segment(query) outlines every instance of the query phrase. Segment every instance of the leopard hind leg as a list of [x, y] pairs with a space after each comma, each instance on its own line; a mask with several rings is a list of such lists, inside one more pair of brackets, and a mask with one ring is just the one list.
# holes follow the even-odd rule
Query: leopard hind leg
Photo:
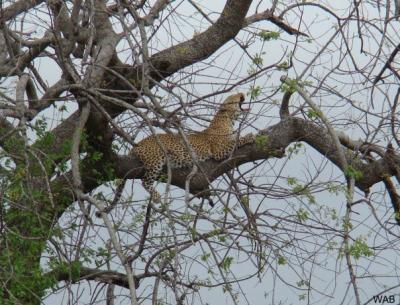
[[212, 207], [214, 207], [215, 203], [213, 201], [211, 197], [212, 193], [209, 187], [206, 187], [206, 188], [199, 190], [194, 190], [192, 191], [195, 197], [201, 199], [202, 203], [206, 200], [207, 200], [209, 205]]
[[146, 170], [144, 175], [142, 179], [142, 184], [146, 191], [150, 194], [151, 198], [152, 201], [156, 203], [161, 203], [161, 195], [156, 191], [154, 186], [154, 182], [156, 182], [160, 176], [164, 164], [164, 160], [160, 160], [160, 162], [145, 166]]

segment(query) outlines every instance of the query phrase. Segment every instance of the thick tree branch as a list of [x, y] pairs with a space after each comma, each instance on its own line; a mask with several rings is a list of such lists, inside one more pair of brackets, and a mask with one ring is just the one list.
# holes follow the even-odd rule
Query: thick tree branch
[[[129, 289], [128, 280], [126, 274], [121, 273], [116, 271], [108, 270], [102, 270], [91, 268], [85, 267], [79, 268], [79, 276], [73, 277], [71, 276], [71, 272], [62, 270], [58, 270], [52, 271], [44, 275], [46, 277], [54, 278], [58, 281], [65, 281], [69, 282], [74, 283], [84, 280], [92, 281], [91, 280], [103, 283], [111, 283], [118, 286]], [[140, 281], [146, 278], [160, 276], [160, 272], [147, 272], [133, 276], [136, 289], [139, 288]], [[178, 281], [178, 283], [191, 289], [195, 289], [196, 285], [200, 285], [200, 283], [185, 283]], [[166, 272], [162, 272], [161, 277], [165, 280], [170, 282], [171, 278]]]
[[[198, 163], [203, 170], [198, 172], [191, 178], [190, 191], [194, 194], [204, 191], [209, 188], [209, 183], [230, 170], [245, 163], [277, 157], [281, 159], [286, 148], [292, 143], [299, 141], [304, 141], [343, 171], [347, 170], [342, 166], [342, 162], [337, 152], [337, 148], [326, 128], [320, 126], [312, 122], [299, 118], [293, 117], [289, 117], [276, 124], [262, 131], [258, 134], [264, 136], [268, 139], [265, 147], [255, 144], [243, 146], [235, 151], [231, 159], [220, 162], [214, 160]], [[363, 191], [367, 192], [370, 187], [379, 182], [383, 181], [384, 177], [390, 176], [395, 174], [393, 169], [384, 158], [369, 162], [366, 162], [351, 155], [345, 153], [346, 148], [342, 147], [347, 159], [347, 163], [362, 173], [362, 177], [355, 182], [356, 187]], [[118, 178], [137, 179], [143, 178], [144, 170], [140, 161], [132, 156], [118, 156], [114, 155], [110, 161]], [[98, 176], [92, 173], [97, 173], [102, 168], [88, 168], [83, 169], [87, 175], [83, 178], [84, 191], [88, 192], [99, 186]], [[191, 168], [175, 169], [172, 173], [171, 183], [185, 190], [186, 177], [191, 173]], [[65, 177], [59, 177], [54, 183], [63, 184], [65, 180], [71, 178], [70, 173]], [[400, 165], [400, 156], [395, 155], [390, 159]], [[340, 140], [344, 138], [343, 135], [339, 135]], [[206, 178], [203, 173], [207, 173]]]
[[[79, 271], [79, 277], [75, 278], [71, 278], [71, 273], [63, 271], [52, 271], [44, 276], [51, 277], [55, 277], [59, 281], [66, 281], [75, 283], [82, 280], [94, 280], [99, 282], [108, 283], [112, 283], [119, 286], [129, 289], [128, 281], [126, 275], [115, 271], [111, 271], [95, 269], [85, 267], [81, 267]], [[135, 279], [135, 283], [138, 288], [140, 277]]]
[[383, 180], [384, 183], [389, 195], [395, 215], [395, 219], [397, 224], [400, 225], [400, 197], [398, 193], [395, 185], [389, 177], [384, 177]]
[[[154, 55], [149, 59], [150, 70], [150, 76], [154, 79], [158, 81], [188, 66], [208, 57], [236, 35], [241, 28], [248, 9], [252, 1], [250, 0], [228, 0], [218, 20], [204, 32], [187, 41], [160, 52]], [[113, 51], [117, 40], [111, 32], [111, 28], [107, 25], [103, 25], [101, 37], [104, 43], [100, 49], [101, 54], [98, 55], [96, 64], [87, 75], [92, 77], [90, 84], [99, 84], [104, 72], [104, 66], [108, 65], [108, 60], [111, 60], [110, 65], [120, 75], [131, 81], [136, 87], [140, 88], [142, 74], [141, 67], [134, 67], [126, 65], [122, 65], [118, 62], [116, 57], [112, 57]], [[133, 102], [137, 96], [132, 93], [132, 86], [123, 81], [114, 74], [107, 72], [106, 87], [112, 90], [124, 90], [128, 93], [124, 95], [119, 94], [119, 97], [129, 102]], [[57, 143], [61, 143], [67, 139], [71, 139], [77, 120], [78, 116], [75, 112], [69, 118], [59, 125], [52, 131]], [[124, 108], [112, 107], [109, 112], [113, 118], [125, 110]], [[97, 14], [99, 22], [106, 17], [105, 8]], [[62, 146], [55, 145], [52, 149], [59, 150]]]
[[144, 17], [143, 18], [144, 21], [146, 26], [152, 25], [155, 19], [159, 17], [160, 12], [164, 10], [167, 5], [171, 2], [173, 1], [169, 0], [157, 0], [152, 7], [147, 15]]
[[6, 116], [5, 117], [0, 110], [0, 145], [2, 149], [9, 153], [12, 158], [18, 159], [22, 158], [20, 151], [17, 144], [23, 143], [23, 139], [18, 132], [18, 128], [14, 127], [8, 120]]
[[27, 11], [45, 1], [43, 0], [20, 0], [4, 8], [0, 8], [0, 24], [2, 24], [7, 21], [17, 16], [17, 15]]
[[[217, 21], [204, 32], [193, 37], [192, 39], [160, 52], [154, 55], [150, 59], [150, 64], [156, 69], [155, 73], [159, 71], [159, 75], [156, 79], [160, 80], [174, 73], [179, 70], [196, 62], [203, 60], [208, 57], [236, 35], [243, 26], [243, 21], [252, 1], [248, 0], [228, 0], [225, 5], [220, 17]], [[165, 69], [159, 69], [160, 66]]]
[[[6, 58], [4, 53], [0, 61], [3, 61], [3, 65], [0, 66], [0, 76], [6, 76], [15, 75], [19, 73], [25, 69], [28, 65], [48, 47], [54, 38], [51, 32], [46, 32], [43, 37], [32, 42], [28, 44], [30, 48], [26, 51], [20, 53], [20, 50], [17, 50], [13, 57]], [[18, 43], [22, 43], [22, 41], [18, 41]]]
[[[296, 138], [301, 141], [305, 142], [315, 149], [337, 166], [343, 173], [346, 169], [341, 166], [342, 163], [336, 149], [331, 137], [324, 128], [315, 124], [315, 123], [298, 118], [291, 118], [293, 125], [292, 127], [296, 133]], [[352, 154], [350, 155], [346, 153], [345, 154], [348, 163], [356, 170], [362, 172], [362, 177], [355, 182], [356, 187], [363, 191], [368, 192], [369, 188], [375, 184], [382, 181], [382, 178], [386, 175], [391, 176], [395, 174], [388, 163], [384, 158], [372, 161], [368, 163], [356, 157]], [[400, 156], [396, 156], [396, 162], [400, 165]], [[345, 139], [343, 134], [338, 137], [341, 141]]]

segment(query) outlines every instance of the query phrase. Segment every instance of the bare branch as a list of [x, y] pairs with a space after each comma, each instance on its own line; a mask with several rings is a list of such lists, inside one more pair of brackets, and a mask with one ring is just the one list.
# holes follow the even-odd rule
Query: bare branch
[[173, 2], [170, 0], [157, 0], [150, 10], [150, 12], [144, 17], [143, 18], [146, 26], [152, 25], [155, 19], [159, 17], [160, 12], [164, 10], [167, 5], [171, 2]]
[[309, 35], [302, 32], [295, 28], [294, 28], [286, 23], [285, 22], [280, 16], [275, 16], [270, 10], [266, 10], [266, 11], [247, 17], [244, 22], [244, 26], [247, 26], [254, 23], [265, 20], [269, 21], [286, 32], [287, 33], [291, 35], [298, 35], [302, 36], [309, 37]]
[[392, 69], [391, 66], [393, 61], [397, 54], [400, 50], [400, 44], [398, 44], [394, 50], [392, 52], [385, 64], [382, 68], [381, 70], [375, 78], [373, 82], [374, 85], [378, 83], [381, 80], [384, 73], [387, 69]]

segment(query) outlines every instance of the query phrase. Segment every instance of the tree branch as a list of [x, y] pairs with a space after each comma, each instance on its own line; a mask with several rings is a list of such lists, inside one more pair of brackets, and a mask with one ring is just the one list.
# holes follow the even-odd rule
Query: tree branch
[[[46, 277], [55, 277], [58, 281], [77, 282], [81, 280], [94, 280], [99, 282], [108, 283], [112, 283], [119, 286], [129, 289], [128, 281], [126, 275], [122, 273], [114, 271], [106, 270], [92, 269], [93, 268], [82, 267], [79, 271], [79, 278], [71, 278], [71, 273], [63, 271], [55, 270], [57, 271], [52, 271], [44, 275]], [[140, 277], [137, 279], [135, 279], [135, 284], [138, 288]]]
[[[190, 191], [193, 195], [209, 188], [209, 183], [230, 170], [235, 168], [240, 165], [250, 162], [272, 158], [280, 158], [284, 156], [285, 149], [292, 143], [299, 141], [304, 141], [337, 166], [340, 170], [345, 171], [343, 167], [335, 144], [326, 128], [320, 126], [314, 123], [300, 118], [292, 117], [288, 117], [277, 124], [276, 124], [261, 131], [258, 135], [265, 136], [268, 140], [265, 146], [261, 146], [257, 144], [246, 145], [236, 150], [233, 154], [231, 159], [220, 162], [211, 159], [207, 161], [198, 163], [202, 170], [197, 172], [191, 179]], [[372, 161], [368, 163], [347, 154], [345, 154], [348, 164], [358, 171], [362, 172], [362, 177], [355, 181], [355, 186], [364, 192], [368, 191], [370, 187], [379, 182], [383, 181], [383, 177], [391, 176], [395, 174], [393, 169], [384, 158]], [[144, 171], [142, 163], [133, 156], [120, 156], [114, 155], [110, 161], [115, 171], [116, 178], [139, 179], [143, 178]], [[101, 182], [98, 181], [98, 172], [102, 168], [87, 168], [81, 169], [87, 174], [82, 178], [85, 192], [88, 192], [99, 186]], [[176, 169], [172, 172], [171, 183], [185, 190], [186, 177], [191, 173], [191, 168]], [[56, 178], [54, 183], [61, 184], [65, 184], [65, 179], [72, 181], [70, 173], [63, 177]], [[390, 159], [400, 165], [400, 155], [395, 155]], [[343, 139], [343, 134], [338, 137]], [[345, 151], [345, 147], [343, 147], [343, 154]], [[208, 176], [203, 176], [205, 172]]]
[[36, 6], [44, 2], [44, 0], [20, 0], [4, 8], [0, 8], [0, 23], [2, 24], [7, 21], [17, 16], [17, 15], [27, 11]]
[[[252, 0], [228, 0], [218, 20], [204, 32], [194, 37], [190, 40], [177, 45], [151, 56], [148, 63], [150, 67], [150, 76], [154, 79], [158, 81], [190, 65], [208, 57], [216, 51], [228, 41], [233, 38], [242, 27], [243, 22]], [[135, 67], [121, 64], [116, 57], [112, 57], [113, 48], [117, 42], [116, 38], [106, 39], [112, 29], [107, 25], [103, 25], [101, 38], [104, 40], [95, 66], [87, 75], [92, 77], [90, 83], [100, 84], [104, 72], [104, 68], [111, 59], [110, 65], [120, 75], [124, 76], [140, 89], [141, 81], [141, 66]], [[106, 73], [105, 83], [107, 84], [106, 88], [113, 90], [126, 91], [125, 95], [119, 94], [118, 97], [130, 102], [133, 102], [138, 95], [132, 94], [132, 86], [124, 82], [113, 73]], [[61, 143], [70, 138], [77, 122], [78, 114], [74, 113], [67, 119], [56, 127], [52, 132], [57, 143]], [[107, 109], [112, 117], [115, 117], [127, 109], [115, 107]], [[104, 10], [97, 13], [99, 22], [108, 16]], [[54, 145], [51, 150], [56, 153], [61, 149], [61, 145]]]
[[245, 19], [244, 25], [247, 26], [253, 23], [265, 20], [269, 21], [274, 24], [278, 27], [280, 28], [290, 35], [298, 35], [308, 37], [310, 36], [292, 27], [286, 23], [285, 23], [283, 19], [279, 16], [274, 15], [270, 10], [268, 10], [264, 11], [264, 12], [252, 15]]
[[[162, 51], [152, 56], [149, 60], [149, 64], [151, 68], [150, 74], [157, 82], [188, 66], [205, 59], [216, 51], [227, 42], [236, 36], [236, 35], [243, 26], [243, 22], [252, 0], [228, 0], [218, 20], [205, 31], [195, 36], [191, 39]], [[117, 71], [123, 75], [127, 75], [127, 78], [139, 81], [138, 77], [142, 68], [141, 66], [137, 67], [124, 66], [122, 71]]]

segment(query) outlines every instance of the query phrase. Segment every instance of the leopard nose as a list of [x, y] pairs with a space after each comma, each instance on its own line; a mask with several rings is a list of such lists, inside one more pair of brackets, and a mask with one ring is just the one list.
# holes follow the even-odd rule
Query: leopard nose
[[245, 99], [245, 97], [243, 93], [240, 93], [240, 102], [243, 102]]

